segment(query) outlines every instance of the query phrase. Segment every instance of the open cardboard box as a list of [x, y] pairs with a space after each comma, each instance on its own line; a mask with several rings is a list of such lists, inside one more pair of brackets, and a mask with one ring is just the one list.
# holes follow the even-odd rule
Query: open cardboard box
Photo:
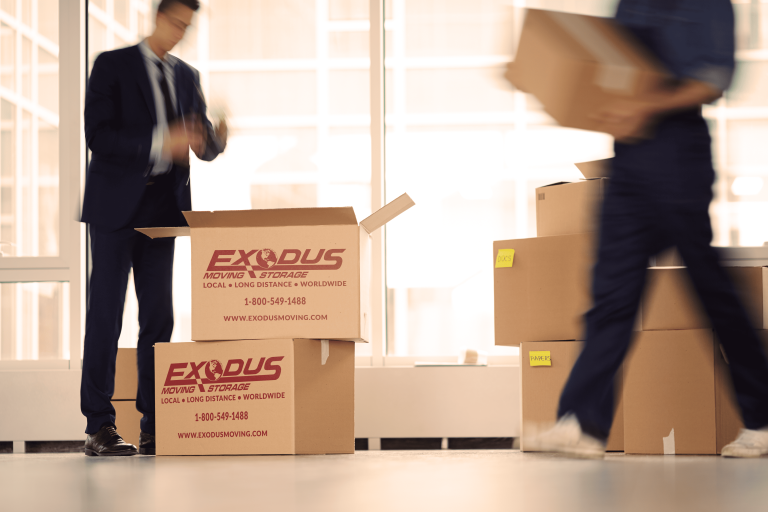
[[536, 209], [537, 237], [577, 234], [597, 231], [598, 227], [599, 211], [604, 197], [606, 185], [610, 171], [610, 159], [576, 164], [585, 179], [577, 182], [560, 182], [536, 188]]
[[283, 338], [330, 339], [367, 342], [371, 336], [370, 276], [372, 233], [415, 204], [410, 197], [403, 194], [358, 224], [352, 207], [334, 208], [310, 208], [206, 212], [198, 211], [183, 212], [190, 227], [137, 229], [151, 238], [191, 236], [192, 260], [192, 339], [196, 341]]

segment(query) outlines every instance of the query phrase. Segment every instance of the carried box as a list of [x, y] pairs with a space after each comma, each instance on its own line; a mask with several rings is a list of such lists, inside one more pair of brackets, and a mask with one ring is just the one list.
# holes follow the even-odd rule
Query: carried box
[[591, 305], [590, 284], [595, 238], [594, 233], [498, 241], [494, 241], [494, 275], [495, 345], [516, 346], [523, 342], [534, 341], [575, 340], [583, 339], [583, 315]]
[[114, 392], [111, 400], [136, 400], [137, 396], [138, 388], [137, 350], [134, 348], [119, 348], [117, 352], [115, 369]]
[[598, 231], [599, 210], [603, 200], [608, 178], [610, 160], [604, 160], [576, 165], [585, 176], [585, 180], [567, 183], [563, 182], [536, 188], [536, 211], [537, 233], [538, 237], [563, 235], [593, 232]]
[[[649, 268], [647, 276], [647, 287], [642, 306], [642, 329], [647, 331], [656, 330], [685, 330], [710, 328], [710, 323], [703, 310], [691, 283], [686, 267], [667, 267], [663, 268]], [[768, 328], [768, 273], [768, 267], [725, 267], [732, 280], [741, 299], [755, 327], [761, 329]]]
[[191, 338], [195, 341], [284, 338], [294, 337], [359, 341], [369, 341], [371, 336], [370, 279], [372, 233], [415, 204], [405, 193], [358, 224], [352, 208], [312, 208], [208, 212], [200, 211], [184, 212], [189, 228], [142, 228], [138, 230], [152, 238], [191, 235], [192, 329]]
[[610, 19], [528, 8], [514, 62], [510, 64], [506, 77], [518, 90], [533, 94], [542, 104], [545, 110], [562, 126], [589, 130], [603, 131], [604, 127], [592, 114], [611, 101], [638, 97], [659, 89], [668, 79], [668, 75], [657, 61], [625, 30]]
[[[526, 445], [526, 439], [555, 423], [560, 396], [572, 369], [582, 349], [582, 341], [555, 341], [553, 342], [525, 342], [521, 344], [520, 349], [522, 379], [521, 412], [522, 420], [521, 443], [520, 447], [522, 451], [532, 451]], [[624, 451], [624, 423], [623, 402], [621, 398], [622, 376], [621, 370], [616, 378], [616, 393], [617, 401], [613, 423], [606, 447], [606, 451]]]
[[164, 343], [155, 345], [156, 405], [156, 433], [157, 455], [304, 454], [354, 453], [354, 342], [301, 339], [271, 339], [267, 340], [242, 340], [202, 343]]

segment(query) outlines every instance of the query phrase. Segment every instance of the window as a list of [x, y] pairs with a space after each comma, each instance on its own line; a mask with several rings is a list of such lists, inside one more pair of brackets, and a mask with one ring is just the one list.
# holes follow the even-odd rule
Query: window
[[70, 226], [61, 220], [59, 152], [59, 0], [26, 0], [22, 2], [5, 0], [0, 2], [0, 257], [0, 361], [51, 359], [69, 359], [70, 289], [68, 284], [65, 269], [71, 262], [62, 249], [62, 226]]

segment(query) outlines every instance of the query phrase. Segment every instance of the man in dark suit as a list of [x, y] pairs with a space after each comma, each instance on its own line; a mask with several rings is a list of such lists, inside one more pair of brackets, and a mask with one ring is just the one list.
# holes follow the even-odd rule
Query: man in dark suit
[[168, 53], [182, 38], [199, 6], [198, 0], [162, 0], [158, 7], [155, 32], [138, 45], [101, 54], [95, 61], [86, 92], [85, 111], [85, 134], [92, 156], [87, 175], [82, 217], [89, 225], [92, 261], [84, 346], [81, 392], [81, 409], [87, 420], [86, 455], [132, 455], [138, 453], [135, 446], [124, 442], [115, 429], [115, 411], [110, 402], [114, 389], [115, 363], [129, 272], [133, 268], [139, 311], [140, 328], [137, 351], [139, 382], [137, 409], [143, 414], [139, 452], [143, 454], [155, 454], [154, 393], [154, 343], [169, 342], [173, 330], [172, 273], [175, 240], [171, 238], [152, 240], [135, 231], [135, 227], [186, 226], [182, 211], [191, 210], [189, 154], [190, 148], [202, 160], [210, 161], [223, 151], [228, 133], [223, 119], [215, 130], [208, 120], [197, 71]]

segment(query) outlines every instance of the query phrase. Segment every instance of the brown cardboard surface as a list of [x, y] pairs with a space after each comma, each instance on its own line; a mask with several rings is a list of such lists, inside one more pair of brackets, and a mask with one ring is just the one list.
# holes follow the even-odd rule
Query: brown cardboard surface
[[121, 401], [113, 401], [112, 404], [115, 409], [116, 415], [115, 424], [117, 431], [126, 442], [135, 445], [138, 449], [140, 434], [140, 421], [143, 415], [136, 409], [136, 400], [123, 400]]
[[604, 196], [607, 179], [594, 179], [536, 188], [536, 211], [537, 233], [538, 237], [564, 235], [591, 232], [597, 232], [600, 206]]
[[112, 400], [136, 400], [138, 388], [138, 374], [136, 349], [132, 348], [119, 348], [117, 352], [115, 371], [115, 382]]
[[525, 341], [574, 340], [583, 338], [583, 315], [591, 305], [590, 288], [591, 272], [595, 240], [592, 234], [569, 235], [501, 241], [494, 242], [493, 260], [495, 264], [499, 249], [515, 249], [515, 254], [512, 268], [494, 268], [495, 345], [517, 345]]
[[271, 339], [255, 341], [240, 340], [223, 342], [158, 344], [155, 349], [156, 399], [156, 434], [158, 455], [285, 454], [311, 453], [352, 453], [354, 446], [354, 347], [352, 343], [329, 342], [329, 356], [325, 365], [321, 364], [320, 340]]
[[625, 363], [624, 394], [624, 448], [626, 453], [641, 454], [664, 454], [663, 438], [675, 431], [675, 454], [713, 454], [717, 453], [715, 411], [715, 347], [712, 330], [678, 330], [674, 331], [649, 331], [639, 333]]
[[606, 178], [610, 177], [612, 157], [611, 159], [606, 159], [588, 162], [576, 163], [575, 165], [586, 179], [601, 178]]
[[[647, 287], [642, 306], [642, 330], [685, 330], [710, 328], [710, 324], [693, 289], [686, 268], [682, 267], [649, 268], [647, 278]], [[766, 304], [764, 295], [768, 290], [767, 284], [768, 268], [762, 267], [726, 267], [746, 308], [756, 327], [763, 328], [768, 318], [764, 318], [763, 311]]]
[[354, 453], [354, 344], [342, 341], [330, 341], [329, 356], [325, 365], [318, 364], [321, 358], [320, 343], [315, 340], [296, 340], [294, 344], [295, 352], [295, 414], [296, 452], [305, 454]]
[[414, 201], [405, 193], [400, 196], [383, 207], [359, 223], [367, 233], [371, 234], [390, 221], [415, 205]]
[[550, 115], [563, 126], [600, 131], [603, 126], [591, 116], [599, 107], [614, 99], [639, 96], [657, 88], [666, 76], [660, 65], [627, 33], [612, 20], [558, 12], [528, 9], [514, 63], [507, 76], [515, 86], [536, 96]]
[[[525, 446], [526, 437], [531, 433], [555, 423], [557, 414], [557, 408], [562, 390], [581, 351], [582, 341], [553, 341], [551, 342], [523, 342], [520, 347], [522, 379], [522, 416], [521, 451], [532, 451]], [[617, 378], [617, 393], [618, 401], [615, 414], [613, 427], [607, 443], [607, 451], [623, 451], [623, 407], [620, 390], [621, 374]], [[551, 366], [530, 366], [529, 351], [549, 351], [551, 355]]]
[[[368, 234], [356, 225], [335, 225], [331, 226], [292, 226], [247, 228], [192, 228], [192, 340], [199, 341], [244, 339], [263, 339], [283, 337], [310, 337], [324, 339], [370, 340], [370, 325], [362, 324], [362, 318], [370, 319], [370, 312], [361, 311], [360, 277], [361, 273], [360, 247], [362, 238], [369, 238]], [[233, 265], [242, 255], [252, 253], [249, 266]]]

